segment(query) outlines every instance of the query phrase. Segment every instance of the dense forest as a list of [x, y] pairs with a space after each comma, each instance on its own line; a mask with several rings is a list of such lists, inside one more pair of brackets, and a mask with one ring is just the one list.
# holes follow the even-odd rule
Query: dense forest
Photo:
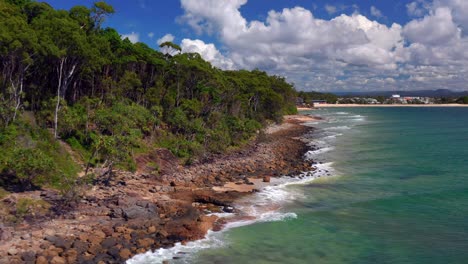
[[302, 99], [302, 101], [306, 104], [313, 105], [312, 100], [326, 100], [328, 104], [333, 104], [337, 102], [338, 98], [335, 94], [329, 93], [323, 93], [311, 91], [311, 92], [300, 91], [297, 96]]
[[182, 53], [180, 47], [173, 43], [164, 43], [160, 46], [169, 52], [163, 53], [153, 49], [143, 43], [132, 43], [127, 39], [123, 39], [115, 29], [102, 27], [106, 17], [114, 13], [113, 7], [103, 2], [96, 2], [92, 7], [76, 6], [68, 10], [56, 10], [46, 3], [27, 0], [0, 0], [0, 149], [0, 186], [11, 186], [15, 184], [25, 189], [41, 186], [50, 186], [63, 189], [74, 182], [77, 173], [81, 169], [65, 149], [69, 148], [79, 155], [87, 170], [94, 167], [106, 168], [110, 175], [115, 168], [135, 170], [134, 156], [157, 148], [167, 148], [187, 164], [242, 145], [253, 137], [267, 122], [279, 122], [284, 114], [294, 113], [296, 93], [292, 85], [279, 76], [270, 76], [259, 70], [224, 71], [213, 66], [195, 53]]

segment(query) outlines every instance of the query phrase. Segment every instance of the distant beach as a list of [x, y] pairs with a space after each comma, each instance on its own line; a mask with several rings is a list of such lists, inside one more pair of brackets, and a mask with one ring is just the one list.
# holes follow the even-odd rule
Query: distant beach
[[320, 104], [313, 108], [301, 107], [296, 108], [300, 111], [310, 110], [320, 108], [329, 108], [350, 107], [468, 107], [468, 105], [464, 104]]

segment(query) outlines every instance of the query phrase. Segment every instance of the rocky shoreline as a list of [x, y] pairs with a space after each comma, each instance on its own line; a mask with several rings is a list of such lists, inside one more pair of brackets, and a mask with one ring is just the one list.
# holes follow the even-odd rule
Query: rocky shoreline
[[[299, 138], [313, 129], [300, 124], [309, 118], [302, 116], [289, 116], [281, 126], [271, 127], [255, 141], [239, 151], [214, 157], [209, 161], [187, 167], [179, 166], [177, 160], [169, 151], [161, 149], [137, 158], [138, 168], [137, 173], [119, 172], [109, 185], [96, 185], [72, 208], [65, 210], [58, 210], [53, 214], [33, 217], [15, 225], [0, 224], [0, 263], [121, 263], [135, 255], [163, 247], [170, 247], [179, 242], [183, 243], [203, 238], [209, 229], [217, 230], [221, 229], [224, 221], [208, 213], [236, 210], [231, 206], [235, 200], [256, 190], [254, 181], [269, 182], [270, 178], [285, 175], [296, 175], [311, 169], [311, 163], [303, 161], [303, 155], [309, 149]], [[53, 206], [60, 207], [60, 195], [50, 190], [28, 192], [28, 196], [43, 199]], [[7, 206], [13, 206], [23, 194], [12, 194], [0, 201]], [[157, 174], [150, 164], [158, 164]], [[245, 186], [255, 186], [250, 188], [240, 188]]]

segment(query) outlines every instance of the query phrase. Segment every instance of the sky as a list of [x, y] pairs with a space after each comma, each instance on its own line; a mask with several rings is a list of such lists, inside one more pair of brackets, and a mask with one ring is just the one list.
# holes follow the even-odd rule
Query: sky
[[[123, 38], [127, 37], [133, 42], [143, 42], [156, 49], [165, 41], [171, 41], [181, 46], [183, 52], [197, 52], [216, 67], [223, 69], [260, 69], [272, 74], [284, 76], [300, 91], [359, 91], [439, 89], [468, 90], [468, 0], [171, 0], [165, 1], [143, 0], [107, 0], [117, 11], [104, 24], [117, 30]], [[93, 0], [48, 0], [49, 4], [58, 9], [68, 9], [76, 5], [92, 6]]]

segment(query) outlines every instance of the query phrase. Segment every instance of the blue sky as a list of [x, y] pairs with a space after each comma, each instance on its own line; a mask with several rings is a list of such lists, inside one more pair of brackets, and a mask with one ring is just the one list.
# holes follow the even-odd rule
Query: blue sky
[[[181, 3], [176, 0], [165, 1], [163, 2], [151, 0], [132, 0], [128, 1], [116, 0], [105, 1], [113, 6], [116, 11], [116, 13], [108, 19], [106, 25], [115, 28], [122, 34], [128, 34], [135, 32], [140, 34], [139, 40], [146, 43], [152, 47], [157, 48], [156, 40], [161, 37], [169, 33], [175, 36], [176, 40], [189, 37], [194, 38], [199, 38], [200, 36], [196, 34], [187, 26], [182, 23], [177, 23], [177, 18], [183, 15], [184, 11], [181, 7]], [[282, 0], [278, 1], [260, 0], [251, 0], [241, 8], [242, 14], [249, 20], [264, 20], [269, 10], [275, 10], [279, 11], [285, 8], [299, 6], [312, 10], [315, 16], [321, 18], [330, 19], [342, 13], [352, 15], [357, 10], [352, 6], [357, 6], [360, 13], [370, 16], [370, 7], [375, 6], [387, 17], [377, 18], [380, 22], [391, 25], [392, 22], [402, 23], [406, 23], [410, 18], [407, 14], [405, 5], [412, 1], [388, 1], [362, 0], [352, 1], [348, 0], [338, 1], [316, 0], [318, 1], [304, 0]], [[96, 0], [48, 0], [47, 2], [55, 8], [68, 10], [75, 5], [82, 5], [90, 7]], [[332, 6], [336, 7], [336, 13], [328, 13], [326, 7]], [[211, 36], [204, 36], [205, 39], [216, 44], [217, 40]], [[150, 32], [155, 33], [153, 38], [147, 37]]]
[[[115, 7], [116, 13], [109, 18], [105, 25], [115, 28], [125, 37], [146, 43], [154, 48], [158, 47], [157, 41], [163, 37], [181, 45], [185, 52], [198, 52], [215, 66], [226, 69], [258, 68], [273, 74], [283, 75], [300, 90], [338, 91], [349, 90], [401, 90], [450, 88], [456, 90], [465, 90], [468, 82], [468, 39], [465, 32], [468, 28], [468, 0], [333, 0], [174, 0], [167, 1], [135, 0], [131, 1], [109, 0], [108, 3]], [[75, 5], [91, 6], [94, 0], [48, 0], [49, 4], [60, 9], [68, 9]]]

